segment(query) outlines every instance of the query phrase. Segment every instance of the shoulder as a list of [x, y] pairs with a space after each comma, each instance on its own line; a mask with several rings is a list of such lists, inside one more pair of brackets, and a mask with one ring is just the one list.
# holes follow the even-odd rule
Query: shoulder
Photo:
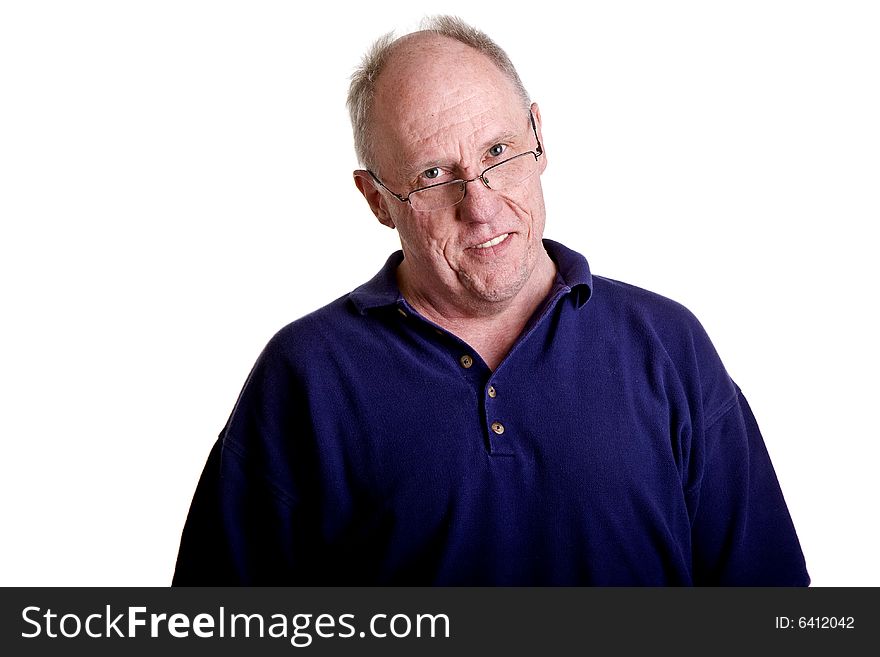
[[581, 292], [576, 304], [579, 308], [587, 301], [585, 315], [606, 324], [615, 324], [625, 320], [637, 322], [664, 330], [680, 331], [692, 328], [698, 331], [702, 328], [696, 318], [686, 307], [675, 301], [640, 287], [609, 278], [592, 274], [586, 258], [579, 253], [557, 242], [545, 239], [544, 246], [556, 264], [559, 279], [572, 289], [576, 287], [587, 290], [586, 296]]
[[736, 394], [735, 385], [729, 376], [706, 330], [694, 313], [681, 303], [651, 291], [623, 282], [599, 276], [593, 276], [593, 292], [587, 307], [593, 305], [592, 314], [611, 331], [617, 341], [631, 346], [636, 352], [645, 354], [652, 362], [664, 361], [676, 371], [683, 386], [694, 392], [699, 391], [699, 395], [710, 409], [725, 407]]
[[591, 303], [609, 304], [622, 312], [636, 312], [645, 317], [660, 322], [666, 321], [679, 322], [695, 322], [696, 318], [690, 310], [682, 304], [669, 298], [635, 285], [606, 277], [594, 275]]
[[344, 345], [354, 346], [362, 337], [367, 328], [364, 315], [355, 308], [350, 299], [350, 295], [346, 294], [328, 304], [289, 323], [276, 332], [268, 342], [261, 356], [261, 360], [271, 359], [291, 363], [306, 363]]
[[593, 314], [614, 324], [641, 331], [665, 341], [687, 339], [709, 340], [706, 332], [699, 320], [686, 306], [674, 300], [637, 286], [601, 276], [593, 276], [593, 287], [589, 305]]
[[[247, 378], [228, 424], [227, 438], [240, 446], [250, 444], [255, 434], [247, 428], [248, 418], [255, 413], [264, 418], [261, 423], [273, 422], [278, 423], [297, 411], [308, 393], [310, 383], [324, 381], [340, 360], [340, 355], [357, 348], [346, 350], [344, 345], [352, 342], [344, 333], [354, 334], [355, 329], [350, 328], [359, 314], [351, 305], [346, 295], [284, 326], [269, 339], [260, 353]], [[281, 435], [285, 432], [279, 430], [266, 435]]]
[[350, 350], [366, 340], [376, 332], [376, 324], [373, 320], [380, 319], [394, 313], [400, 294], [396, 281], [396, 270], [403, 257], [402, 252], [398, 251], [389, 256], [385, 264], [373, 278], [353, 290], [322, 307], [286, 325], [273, 336], [266, 348], [272, 353], [294, 353], [306, 356], [330, 349], [346, 348]]

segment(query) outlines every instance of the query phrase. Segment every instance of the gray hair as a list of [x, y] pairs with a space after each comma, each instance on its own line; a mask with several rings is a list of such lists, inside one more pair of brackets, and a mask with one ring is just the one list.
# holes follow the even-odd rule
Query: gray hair
[[[373, 169], [370, 126], [376, 83], [396, 43], [393, 32], [389, 32], [378, 39], [364, 57], [361, 64], [352, 75], [347, 101], [353, 131], [355, 151], [360, 165]], [[451, 38], [475, 49], [489, 58], [512, 83], [526, 109], [530, 106], [530, 98], [513, 64], [505, 51], [486, 34], [454, 16], [442, 15], [424, 18], [420, 29]]]

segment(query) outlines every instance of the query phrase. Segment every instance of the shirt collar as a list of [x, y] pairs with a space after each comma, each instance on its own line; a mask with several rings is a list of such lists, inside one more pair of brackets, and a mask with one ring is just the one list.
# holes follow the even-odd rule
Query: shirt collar
[[581, 307], [590, 299], [592, 292], [592, 278], [588, 262], [584, 256], [552, 240], [544, 239], [543, 243], [548, 253], [557, 266], [557, 281], [568, 288], [574, 296], [577, 307]]
[[[396, 280], [396, 271], [404, 257], [402, 251], [396, 251], [389, 257], [381, 270], [370, 280], [357, 288], [348, 295], [360, 314], [364, 314], [370, 309], [384, 306], [397, 305], [403, 298]], [[592, 287], [591, 274], [588, 263], [584, 256], [552, 240], [544, 239], [543, 243], [548, 253], [557, 266], [557, 284], [566, 287], [574, 295], [577, 306], [581, 307], [590, 299]]]

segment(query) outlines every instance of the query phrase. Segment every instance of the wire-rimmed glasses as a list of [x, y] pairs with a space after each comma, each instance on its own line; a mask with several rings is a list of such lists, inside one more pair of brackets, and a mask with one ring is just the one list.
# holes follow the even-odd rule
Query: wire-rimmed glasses
[[448, 208], [461, 202], [466, 194], [467, 184], [479, 180], [488, 188], [496, 191], [512, 188], [528, 179], [538, 170], [538, 159], [543, 153], [543, 148], [538, 137], [534, 116], [530, 110], [529, 117], [537, 145], [535, 150], [518, 154], [486, 168], [477, 177], [467, 180], [455, 179], [415, 189], [405, 196], [394, 192], [385, 185], [374, 172], [367, 170], [374, 180], [398, 200], [402, 202], [408, 202], [415, 211], [428, 212]]

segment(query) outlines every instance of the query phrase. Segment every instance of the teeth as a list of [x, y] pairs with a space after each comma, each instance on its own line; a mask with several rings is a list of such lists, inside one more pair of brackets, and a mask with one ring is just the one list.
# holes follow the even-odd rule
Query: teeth
[[509, 233], [505, 233], [494, 238], [488, 241], [477, 245], [473, 248], [482, 249], [491, 247], [501, 243], [503, 241], [509, 236]]

